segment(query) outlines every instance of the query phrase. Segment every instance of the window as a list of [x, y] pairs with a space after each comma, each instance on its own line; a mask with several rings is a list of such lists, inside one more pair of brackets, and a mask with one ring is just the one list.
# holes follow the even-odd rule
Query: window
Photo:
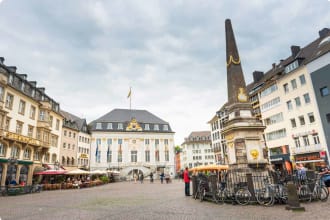
[[27, 148], [24, 150], [24, 156], [23, 154], [24, 159], [30, 159], [31, 155], [31, 149]]
[[297, 86], [296, 79], [292, 79], [294, 80], [291, 80], [291, 85], [293, 90], [297, 88]]
[[60, 120], [58, 119], [56, 119], [56, 130], [59, 130]]
[[272, 140], [280, 139], [281, 138], [286, 137], [286, 129], [279, 129], [281, 130], [277, 130], [272, 132], [266, 133], [266, 136], [267, 140], [271, 141]]
[[102, 129], [102, 123], [98, 123], [100, 122], [96, 123], [96, 129]]
[[76, 133], [73, 133], [73, 137], [75, 140], [76, 136]]
[[167, 145], [168, 145], [168, 139], [164, 139], [164, 144]]
[[159, 130], [159, 125], [157, 124], [154, 125], [154, 130], [157, 131]]
[[11, 148], [11, 152], [10, 156], [13, 158], [18, 158], [19, 156], [19, 148], [16, 146], [12, 146]]
[[110, 146], [112, 145], [112, 139], [107, 139], [107, 145]]
[[120, 149], [118, 152], [118, 162], [122, 162], [122, 151]]
[[17, 121], [16, 126], [16, 133], [18, 134], [22, 134], [23, 124], [23, 122]]
[[298, 60], [295, 60], [295, 61], [291, 63], [285, 67], [285, 73], [288, 73], [296, 69], [296, 67], [297, 69], [299, 65]]
[[155, 158], [156, 162], [159, 162], [160, 158], [159, 157], [159, 150], [156, 150], [155, 153]]
[[45, 119], [45, 111], [44, 110], [40, 110], [39, 113], [39, 120], [44, 121]]
[[326, 113], [326, 118], [328, 123], [330, 123], [330, 113], [328, 113], [327, 115]]
[[18, 113], [24, 115], [25, 113], [25, 101], [21, 100], [20, 101], [19, 106]]
[[313, 114], [313, 112], [307, 114], [309, 119], [310, 124], [311, 123], [315, 122], [315, 118]]
[[296, 126], [296, 122], [294, 118], [292, 119], [290, 119], [292, 127], [293, 128], [297, 127]]
[[304, 75], [300, 75], [299, 78], [301, 86], [302, 85], [306, 84], [306, 80]]
[[112, 123], [107, 123], [107, 129], [114, 129], [112, 127]]
[[169, 151], [167, 149], [165, 152], [165, 161], [169, 161]]
[[66, 143], [63, 143], [63, 147], [65, 150], [66, 146]]
[[28, 127], [28, 137], [33, 137], [33, 135], [34, 127], [30, 125]]
[[280, 97], [277, 97], [265, 103], [261, 106], [261, 111], [263, 112], [272, 108], [276, 107], [280, 102]]
[[112, 152], [108, 147], [107, 156], [107, 161], [108, 163], [112, 162]]
[[286, 93], [290, 92], [289, 91], [289, 88], [288, 83], [285, 83], [283, 86], [285, 94]]
[[50, 126], [52, 129], [53, 123], [53, 116], [50, 116], [49, 119]]
[[294, 138], [296, 148], [299, 148], [301, 146], [300, 143], [299, 137], [295, 137], [297, 138]]
[[149, 139], [145, 139], [145, 145], [149, 145], [150, 142]]
[[145, 160], [146, 162], [150, 162], [150, 152], [151, 151], [147, 150], [145, 152]]
[[4, 89], [1, 85], [0, 87], [0, 101], [3, 101], [4, 93]]
[[300, 107], [301, 105], [300, 97], [296, 97], [295, 100], [296, 107]]
[[328, 87], [322, 87], [321, 89], [320, 87], [320, 92], [322, 97], [329, 95], [329, 92]]
[[159, 139], [155, 139], [155, 145], [158, 146], [159, 144]]
[[305, 101], [305, 105], [306, 104], [310, 103], [310, 98], [309, 93], [307, 93], [303, 95]]
[[67, 136], [67, 130], [64, 130], [64, 136]]
[[287, 102], [287, 107], [289, 111], [293, 109], [293, 106], [291, 100], [290, 100], [288, 101]]
[[131, 151], [131, 162], [137, 162], [137, 151]]
[[[4, 145], [0, 142], [0, 156], [6, 155], [5, 154], [5, 149]], [[0, 174], [1, 174], [1, 173], [0, 172]]]
[[30, 114], [29, 115], [30, 119], [33, 119], [34, 121], [35, 117], [36, 107], [31, 105], [30, 110]]
[[122, 123], [118, 123], [118, 129], [123, 129], [123, 124]]
[[260, 97], [264, 97], [272, 93], [278, 89], [277, 86], [277, 84], [274, 84], [264, 90], [260, 93]]
[[303, 136], [304, 146], [309, 146], [309, 144], [310, 146], [309, 141], [307, 134], [306, 136]]
[[168, 125], [163, 125], [163, 129], [164, 131], [168, 131]]
[[5, 130], [9, 130], [10, 126], [10, 122], [11, 118], [7, 117], [6, 116], [5, 125]]
[[313, 136], [314, 144], [320, 144], [320, 142], [318, 134], [314, 134]]
[[5, 107], [9, 109], [12, 109], [14, 96], [8, 93], [7, 94]]
[[122, 143], [122, 139], [118, 139], [118, 144], [121, 145]]
[[34, 160], [35, 160], [39, 161], [40, 159], [40, 152], [39, 151], [35, 151], [34, 154]]
[[277, 114], [265, 119], [264, 121], [265, 125], [270, 125], [283, 121], [283, 114], [281, 113], [279, 113]]
[[304, 116], [299, 116], [300, 125], [305, 125], [305, 121]]
[[149, 124], [145, 124], [145, 130], [150, 130], [150, 128]]

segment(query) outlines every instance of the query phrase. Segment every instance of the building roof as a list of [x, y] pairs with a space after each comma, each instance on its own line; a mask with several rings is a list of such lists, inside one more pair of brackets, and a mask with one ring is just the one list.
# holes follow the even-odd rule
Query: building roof
[[[300, 49], [299, 47], [295, 46], [291, 47], [292, 54], [287, 58], [282, 60], [277, 64], [273, 64], [273, 68], [269, 70], [258, 80], [256, 80], [248, 85], [247, 86], [247, 90], [251, 96], [255, 92], [254, 89], [261, 85], [261, 86], [265, 83], [270, 83], [275, 80], [282, 77], [285, 73], [285, 67], [297, 60], [299, 61], [299, 66], [305, 65], [321, 56], [330, 51], [330, 40], [326, 40], [330, 38], [330, 29], [325, 28], [319, 32], [320, 36], [315, 40], [310, 43], [306, 46]], [[295, 54], [294, 49], [297, 49]]]
[[187, 137], [182, 145], [184, 144], [193, 143], [210, 142], [211, 144], [211, 132], [209, 131], [192, 131], [188, 137]]
[[[135, 119], [138, 124], [140, 125], [144, 132], [145, 131], [150, 131], [155, 132], [154, 125], [167, 125], [169, 130], [163, 129], [163, 126], [160, 126], [158, 131], [161, 132], [172, 132], [169, 123], [165, 121], [153, 114], [146, 110], [126, 109], [115, 109], [97, 119], [90, 123], [90, 126], [91, 130], [117, 130], [117, 124], [122, 123], [124, 128], [126, 128], [132, 120], [133, 119]], [[102, 128], [100, 129], [96, 129], [96, 123], [102, 123]], [[108, 129], [107, 127], [107, 123], [111, 123], [113, 124], [112, 129]], [[150, 129], [149, 130], [145, 130], [145, 124], [149, 124]]]
[[68, 125], [64, 123], [64, 126], [69, 126], [70, 128], [77, 129], [80, 131], [83, 131], [83, 126], [86, 125], [87, 127], [86, 119], [83, 119], [76, 116], [68, 112], [62, 110], [60, 111], [62, 116], [66, 119], [66, 121], [72, 122], [71, 125]]

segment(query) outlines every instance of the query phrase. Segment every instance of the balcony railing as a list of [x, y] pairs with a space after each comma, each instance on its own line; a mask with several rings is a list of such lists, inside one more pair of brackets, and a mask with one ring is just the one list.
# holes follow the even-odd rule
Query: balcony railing
[[315, 145], [303, 146], [296, 148], [298, 147], [296, 147], [292, 149], [293, 154], [309, 153], [314, 152], [322, 151], [324, 150], [324, 146], [323, 148], [320, 144], [313, 144]]

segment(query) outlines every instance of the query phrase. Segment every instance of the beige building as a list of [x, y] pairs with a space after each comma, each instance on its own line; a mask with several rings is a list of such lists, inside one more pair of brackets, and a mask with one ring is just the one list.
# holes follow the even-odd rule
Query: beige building
[[23, 181], [27, 184], [31, 184], [34, 170], [50, 164], [54, 164], [58, 160], [59, 152], [59, 145], [62, 123], [62, 117], [59, 113], [59, 104], [51, 98], [45, 94], [45, 89], [36, 87], [36, 81], [27, 81], [27, 75], [16, 73], [16, 67], [9, 67], [4, 64], [4, 58], [0, 57], [0, 62], [0, 182], [2, 186], [13, 180], [17, 182]]

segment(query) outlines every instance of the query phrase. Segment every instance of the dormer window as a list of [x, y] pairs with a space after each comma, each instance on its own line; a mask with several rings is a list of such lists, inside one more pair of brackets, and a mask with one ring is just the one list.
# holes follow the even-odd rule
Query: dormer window
[[163, 125], [163, 129], [164, 131], [168, 131], [168, 125]]
[[113, 123], [107, 123], [107, 129], [113, 129], [112, 124]]
[[9, 76], [9, 83], [12, 84], [13, 82], [13, 75], [11, 73]]
[[295, 60], [295, 61], [291, 63], [285, 67], [285, 73], [288, 73], [294, 70], [299, 67], [299, 65], [298, 60]]
[[149, 124], [145, 124], [145, 130], [150, 130], [150, 128]]
[[31, 96], [34, 97], [35, 97], [35, 90], [34, 88], [31, 92]]
[[118, 129], [123, 129], [123, 124], [122, 123], [118, 123]]
[[96, 123], [96, 129], [102, 129], [102, 123], [98, 122], [100, 123]]
[[25, 85], [25, 83], [23, 81], [21, 85], [21, 90], [24, 91]]
[[159, 130], [159, 125], [157, 124], [154, 125], [154, 130], [157, 131]]

